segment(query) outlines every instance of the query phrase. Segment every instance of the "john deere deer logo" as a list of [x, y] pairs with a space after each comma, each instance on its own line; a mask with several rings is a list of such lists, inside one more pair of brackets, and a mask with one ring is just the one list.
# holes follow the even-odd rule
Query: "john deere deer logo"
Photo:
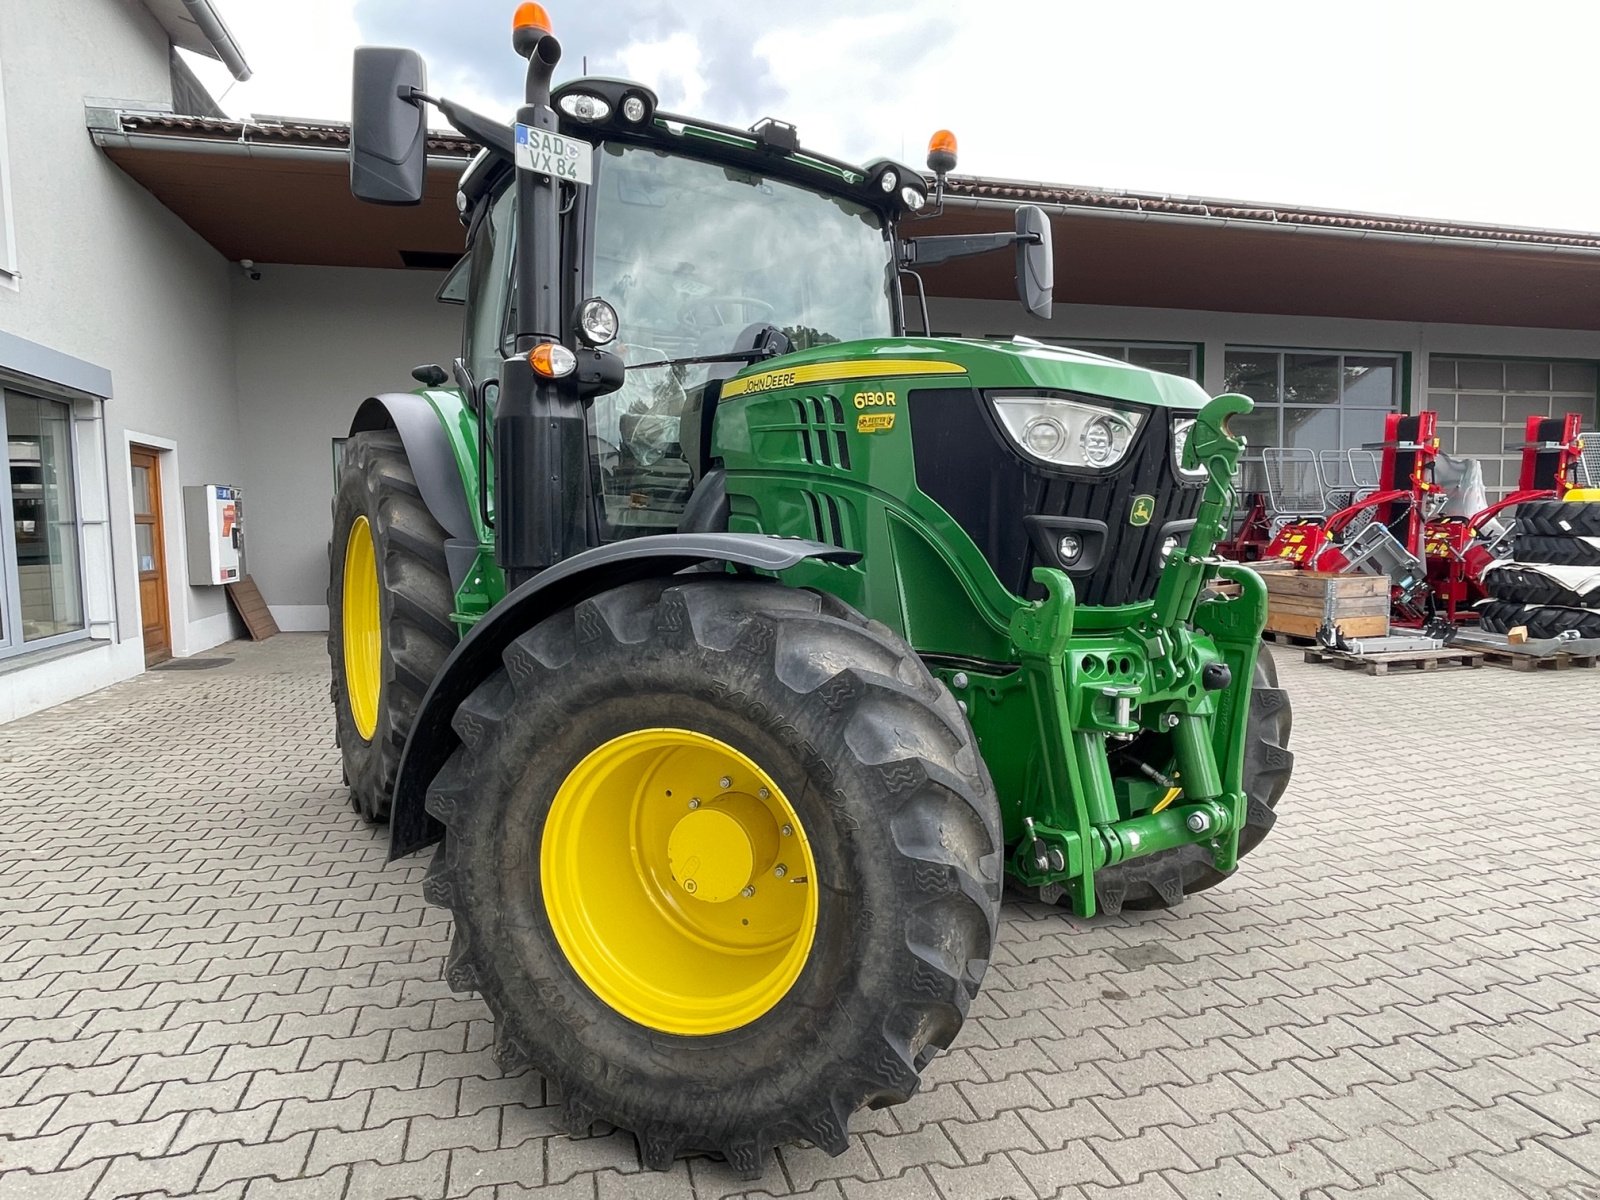
[[1148, 525], [1154, 514], [1154, 497], [1147, 494], [1140, 494], [1133, 498], [1129, 515], [1129, 523], [1133, 526], [1140, 527]]

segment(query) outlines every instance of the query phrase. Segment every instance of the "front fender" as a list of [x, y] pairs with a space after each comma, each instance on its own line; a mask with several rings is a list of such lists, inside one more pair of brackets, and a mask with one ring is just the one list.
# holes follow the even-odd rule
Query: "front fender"
[[387, 393], [368, 398], [360, 407], [351, 423], [350, 434], [391, 427], [399, 434], [425, 507], [451, 538], [478, 544], [481, 534], [468, 494], [468, 481], [463, 478], [468, 465], [477, 470], [467, 446], [455, 444], [466, 436], [458, 429], [452, 438], [442, 406], [448, 411], [464, 409], [458, 393], [440, 390], [430, 393]]
[[427, 691], [408, 738], [395, 783], [391, 816], [390, 860], [415, 852], [439, 840], [444, 828], [424, 810], [425, 790], [459, 744], [451, 722], [457, 709], [483, 679], [500, 666], [503, 653], [518, 636], [552, 614], [599, 593], [641, 579], [675, 574], [706, 563], [720, 563], [778, 573], [811, 558], [846, 563], [859, 559], [859, 553], [812, 541], [753, 534], [707, 532], [656, 535], [593, 548], [560, 562], [509, 593], [477, 623], [459, 643]]

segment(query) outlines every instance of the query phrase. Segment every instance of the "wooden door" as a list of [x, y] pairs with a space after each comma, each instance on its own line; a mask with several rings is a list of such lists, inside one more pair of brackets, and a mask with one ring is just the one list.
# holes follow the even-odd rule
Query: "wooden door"
[[157, 451], [135, 446], [130, 452], [135, 530], [135, 553], [139, 587], [146, 667], [171, 657], [171, 652], [159, 461]]

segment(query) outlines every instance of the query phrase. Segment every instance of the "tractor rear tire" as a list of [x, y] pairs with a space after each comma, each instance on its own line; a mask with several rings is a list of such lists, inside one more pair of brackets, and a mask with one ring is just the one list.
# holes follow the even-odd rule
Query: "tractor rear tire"
[[[906, 1101], [926, 1064], [957, 1035], [986, 970], [996, 932], [1004, 863], [998, 803], [966, 718], [905, 642], [831, 597], [770, 582], [681, 576], [620, 586], [547, 618], [515, 641], [454, 717], [462, 743], [429, 789], [425, 806], [446, 828], [424, 886], [427, 899], [452, 910], [455, 928], [446, 976], [452, 989], [479, 991], [495, 1018], [496, 1060], [508, 1072], [531, 1066], [559, 1088], [574, 1133], [601, 1121], [635, 1133], [645, 1165], [664, 1170], [684, 1151], [720, 1152], [745, 1178], [759, 1177], [770, 1149], [796, 1139], [842, 1154], [852, 1112]], [[698, 840], [710, 827], [728, 830], [715, 853]], [[753, 924], [778, 932], [752, 952]]]
[[1575, 631], [1581, 639], [1600, 638], [1600, 608], [1582, 608], [1551, 606], [1531, 606], [1509, 601], [1491, 600], [1477, 608], [1481, 628], [1489, 633], [1505, 634], [1517, 626], [1526, 627], [1530, 638], [1542, 640], [1554, 638], [1565, 632]]
[[1580, 501], [1544, 500], [1519, 505], [1517, 509], [1518, 528], [1526, 533], [1552, 537], [1600, 537], [1600, 501]]
[[1520, 604], [1582, 608], [1587, 606], [1600, 607], [1600, 586], [1581, 594], [1564, 586], [1555, 579], [1539, 571], [1516, 564], [1510, 564], [1487, 571], [1483, 578], [1483, 586], [1488, 595], [1497, 600]]
[[457, 640], [449, 617], [454, 602], [445, 560], [445, 533], [424, 504], [398, 433], [383, 430], [356, 433], [345, 444], [334, 505], [330, 563], [328, 644], [337, 735], [351, 806], [371, 823], [387, 820], [394, 780], [406, 740], [423, 697]]
[[1600, 538], [1584, 538], [1568, 536], [1555, 537], [1536, 534], [1517, 534], [1514, 553], [1516, 563], [1600, 567]]
[[[1245, 826], [1239, 833], [1238, 854], [1241, 859], [1261, 843], [1276, 822], [1276, 806], [1290, 783], [1295, 756], [1287, 748], [1292, 728], [1292, 709], [1287, 691], [1278, 686], [1278, 672], [1270, 650], [1264, 643], [1258, 654], [1251, 696], [1242, 780], [1247, 799]], [[1175, 907], [1187, 896], [1213, 887], [1228, 877], [1213, 867], [1210, 854], [1201, 846], [1193, 843], [1096, 871], [1095, 878], [1097, 908], [1108, 915], [1127, 909], [1145, 910]]]

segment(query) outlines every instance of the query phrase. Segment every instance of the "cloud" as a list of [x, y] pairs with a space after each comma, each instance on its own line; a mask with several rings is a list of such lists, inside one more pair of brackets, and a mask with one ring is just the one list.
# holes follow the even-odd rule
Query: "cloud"
[[[606, 3], [548, 4], [564, 51], [558, 79], [583, 73], [632, 77], [654, 88], [668, 109], [687, 109], [725, 123], [744, 125], [763, 115], [781, 116], [791, 94], [774, 69], [791, 39], [814, 43], [818, 28], [844, 28], [877, 14], [893, 17], [908, 7], [904, 0], [811, 0], [803, 6], [777, 8], [744, 0], [696, 0], [673, 7], [654, 0], [610, 0]], [[522, 67], [509, 46], [510, 5], [501, 0], [427, 0], [403, 4], [390, 0], [355, 0], [354, 15], [363, 41], [415, 47], [428, 60], [432, 85], [468, 103], [476, 101], [500, 113], [515, 107], [522, 95]], [[931, 25], [916, 39], [878, 43], [835, 41], [824, 52], [865, 64], [869, 74], [891, 79], [927, 50]]]
[[[729, 0], [545, 0], [567, 53], [560, 78], [610, 72], [653, 86], [667, 107], [737, 126], [767, 115], [796, 123], [804, 145], [856, 162], [886, 155], [916, 163], [933, 128], [952, 127], [961, 136], [963, 173], [1566, 228], [1597, 229], [1600, 158], [1591, 153], [1593, 46], [1600, 41], [1600, 4], [1521, 0], [1510, 17], [1502, 0], [1342, 0], [1341, 4], [1232, 7], [1168, 0], [1113, 5], [1098, 0], [813, 0], [794, 6]], [[522, 64], [509, 47], [510, 0], [217, 0], [257, 76], [236, 87], [217, 64], [198, 58], [194, 66], [229, 111], [339, 118], [349, 115], [349, 49], [359, 41], [415, 47], [429, 60], [433, 88], [493, 115], [508, 118], [521, 96]]]

